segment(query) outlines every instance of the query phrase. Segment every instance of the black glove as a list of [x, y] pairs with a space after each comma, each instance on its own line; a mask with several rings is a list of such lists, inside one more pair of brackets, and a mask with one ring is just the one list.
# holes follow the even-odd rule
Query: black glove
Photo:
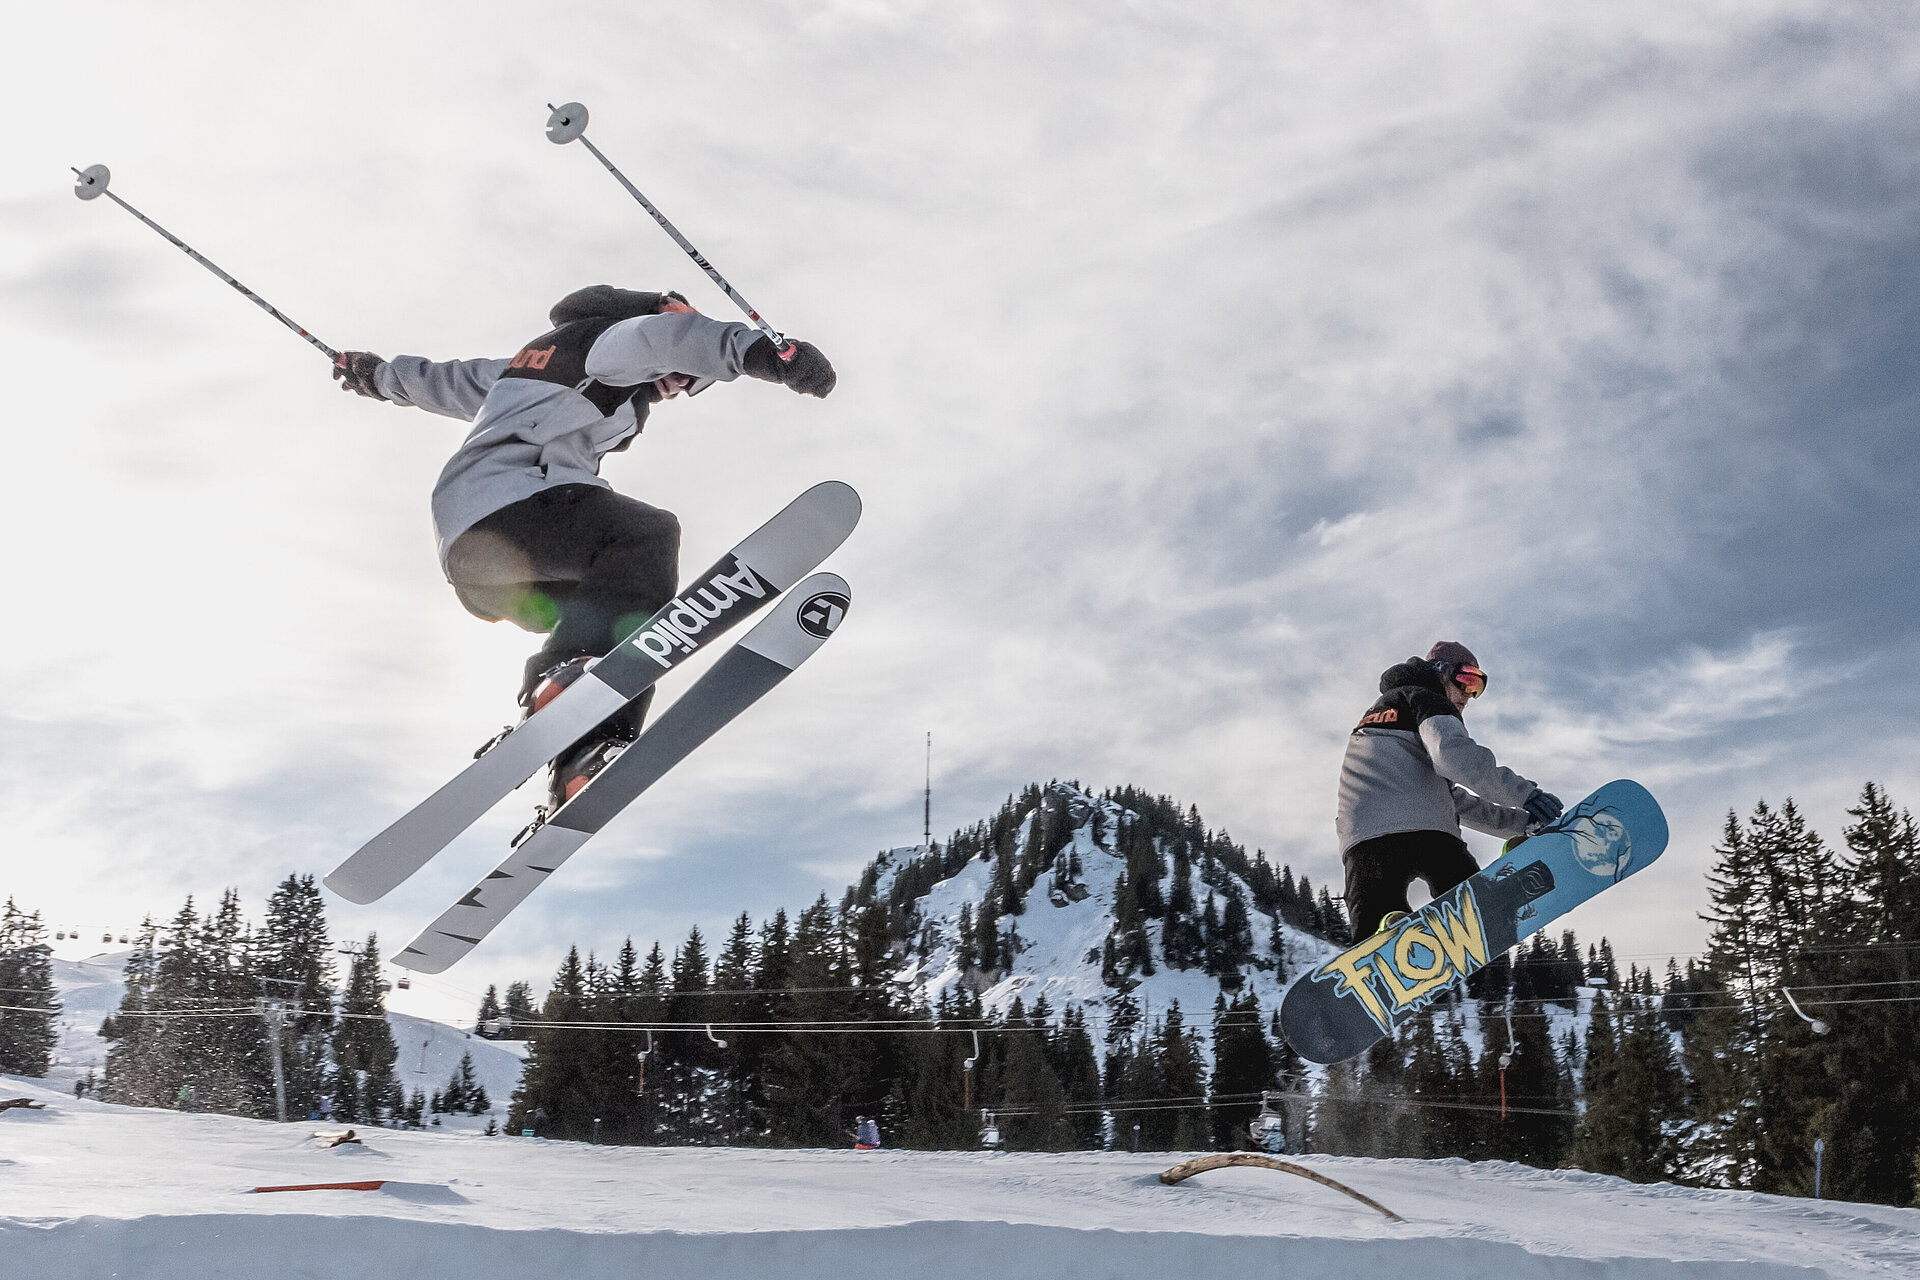
[[384, 401], [388, 399], [378, 391], [375, 382], [375, 370], [386, 361], [374, 353], [359, 351], [341, 352], [335, 363], [332, 376], [341, 382], [343, 391], [352, 391], [367, 397]]
[[799, 393], [824, 398], [836, 385], [836, 373], [827, 358], [813, 344], [787, 339], [792, 349], [789, 358], [783, 360], [770, 339], [763, 335], [749, 347], [742, 361], [744, 372], [758, 379], [780, 383]]
[[1531, 821], [1530, 828], [1543, 828], [1559, 817], [1564, 810], [1564, 804], [1555, 796], [1542, 790], [1537, 789], [1524, 803], [1524, 809]]

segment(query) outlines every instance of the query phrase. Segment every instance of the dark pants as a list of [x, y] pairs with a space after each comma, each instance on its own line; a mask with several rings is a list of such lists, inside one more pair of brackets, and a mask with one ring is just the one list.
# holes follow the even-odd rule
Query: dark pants
[[1474, 875], [1480, 869], [1462, 840], [1451, 834], [1430, 829], [1387, 834], [1357, 843], [1344, 854], [1346, 905], [1355, 942], [1377, 932], [1381, 919], [1391, 911], [1409, 911], [1408, 890], [1413, 880], [1422, 879], [1436, 898]]
[[522, 689], [523, 702], [544, 672], [572, 657], [604, 655], [670, 600], [676, 592], [680, 525], [673, 514], [599, 486], [574, 483], [544, 490], [487, 516], [457, 538], [448, 552], [448, 575], [464, 607], [487, 621], [509, 620], [527, 630], [550, 633], [544, 646], [526, 664]]

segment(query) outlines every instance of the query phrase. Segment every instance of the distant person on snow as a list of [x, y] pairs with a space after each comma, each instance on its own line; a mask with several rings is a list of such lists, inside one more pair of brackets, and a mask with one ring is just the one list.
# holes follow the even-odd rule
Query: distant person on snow
[[1345, 870], [1345, 897], [1353, 936], [1356, 942], [1392, 924], [1409, 910], [1408, 889], [1414, 879], [1424, 880], [1435, 898], [1463, 882], [1480, 869], [1460, 836], [1461, 825], [1505, 839], [1535, 833], [1563, 812], [1561, 800], [1496, 762], [1493, 753], [1470, 738], [1462, 718], [1467, 704], [1487, 688], [1487, 676], [1465, 645], [1442, 640], [1423, 658], [1411, 658], [1386, 670], [1379, 680], [1381, 695], [1350, 735], [1341, 773], [1336, 826]]
[[[629, 447], [656, 403], [746, 375], [821, 398], [834, 389], [836, 372], [817, 348], [801, 341], [784, 361], [769, 339], [747, 324], [714, 320], [697, 313], [679, 293], [638, 292], [600, 284], [568, 294], [549, 313], [550, 329], [509, 358], [434, 362], [408, 355], [389, 361], [369, 352], [344, 352], [333, 372], [346, 391], [473, 422], [473, 428], [442, 472], [431, 494], [441, 566], [465, 609], [486, 621], [507, 620], [549, 638], [525, 666], [518, 698], [524, 717], [539, 709], [670, 600], [677, 590], [680, 524], [670, 512], [618, 494], [598, 475], [602, 457]], [[637, 736], [652, 690], [554, 760], [549, 802], [556, 809]]]
[[880, 1138], [876, 1122], [872, 1117], [856, 1116], [856, 1128], [854, 1134], [856, 1150], [871, 1150], [878, 1149], [880, 1145]]

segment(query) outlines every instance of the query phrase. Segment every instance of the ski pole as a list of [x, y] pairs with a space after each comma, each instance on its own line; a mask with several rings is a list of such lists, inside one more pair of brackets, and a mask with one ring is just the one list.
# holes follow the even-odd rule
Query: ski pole
[[651, 216], [772, 343], [783, 361], [791, 361], [796, 350], [796, 346], [772, 327], [758, 313], [662, 213], [584, 134], [589, 120], [587, 108], [579, 102], [568, 102], [556, 108], [551, 104], [545, 133], [551, 142], [562, 146], [577, 139]]
[[326, 344], [260, 297], [234, 277], [109, 190], [110, 172], [106, 166], [96, 164], [84, 170], [72, 169], [76, 175], [75, 192], [80, 200], [92, 200], [103, 194], [229, 285], [338, 364], [343, 360], [342, 354]]

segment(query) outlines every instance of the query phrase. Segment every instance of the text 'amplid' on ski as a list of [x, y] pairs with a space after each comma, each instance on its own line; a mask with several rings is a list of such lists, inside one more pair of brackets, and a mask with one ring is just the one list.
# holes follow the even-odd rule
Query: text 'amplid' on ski
[[544, 822], [537, 823], [508, 857], [394, 957], [395, 965], [419, 972], [439, 974], [467, 954], [565, 860], [660, 777], [790, 674], [831, 636], [850, 607], [850, 593], [845, 581], [833, 573], [816, 573], [803, 581], [628, 747]]
[[590, 666], [582, 676], [419, 805], [370, 840], [324, 878], [325, 886], [354, 903], [372, 903], [406, 880], [463, 831], [555, 757], [653, 685], [659, 677], [798, 582], [844, 541], [859, 520], [862, 505], [856, 492], [843, 482], [827, 481], [810, 488], [736, 546], [624, 642]]

